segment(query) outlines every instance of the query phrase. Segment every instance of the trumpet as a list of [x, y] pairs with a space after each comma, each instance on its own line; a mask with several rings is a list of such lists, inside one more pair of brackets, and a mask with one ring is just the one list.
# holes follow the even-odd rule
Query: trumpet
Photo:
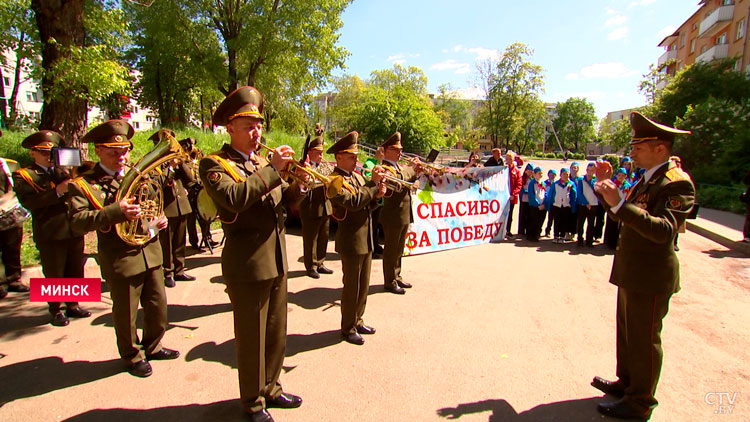
[[418, 156], [414, 155], [415, 156], [405, 156], [399, 161], [415, 166], [420, 166], [427, 169], [431, 172], [441, 174], [439, 175], [443, 176], [446, 170], [444, 167], [428, 163], [424, 161]]
[[[286, 170], [290, 178], [302, 185], [307, 189], [311, 190], [321, 185], [325, 186], [326, 190], [326, 197], [331, 198], [339, 194], [343, 188], [350, 189], [345, 182], [342, 176], [338, 175], [334, 176], [327, 176], [304, 166], [298, 162], [292, 161]], [[275, 149], [261, 143], [257, 144], [271, 153], [275, 153]], [[309, 180], [298, 175], [294, 171], [299, 170], [309, 176]]]
[[382, 183], [390, 190], [396, 192], [401, 192], [405, 189], [409, 191], [416, 191], [419, 187], [419, 179], [413, 182], [409, 182], [394, 176], [385, 172], [380, 172], [382, 179], [381, 183]]

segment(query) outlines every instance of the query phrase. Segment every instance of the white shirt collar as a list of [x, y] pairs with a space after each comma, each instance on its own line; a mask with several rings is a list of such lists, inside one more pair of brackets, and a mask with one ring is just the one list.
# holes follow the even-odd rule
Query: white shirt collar
[[647, 170], [644, 175], [644, 183], [647, 183], [651, 179], [655, 172], [659, 169], [664, 165], [669, 163], [669, 160], [666, 161]]

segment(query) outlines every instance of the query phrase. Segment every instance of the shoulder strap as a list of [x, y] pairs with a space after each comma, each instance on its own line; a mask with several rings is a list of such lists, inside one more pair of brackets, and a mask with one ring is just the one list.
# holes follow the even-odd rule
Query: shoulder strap
[[225, 159], [219, 156], [214, 154], [209, 156], [214, 158], [221, 166], [232, 178], [237, 183], [245, 181], [245, 178], [240, 175]]
[[101, 203], [90, 190], [87, 183], [80, 176], [72, 181], [80, 187], [85, 196], [89, 199], [90, 203], [98, 210], [101, 210], [103, 207]]
[[22, 179], [28, 184], [37, 192], [42, 192], [44, 189], [33, 181], [30, 174], [29, 175], [28, 169], [24, 168], [17, 171], [17, 172]]

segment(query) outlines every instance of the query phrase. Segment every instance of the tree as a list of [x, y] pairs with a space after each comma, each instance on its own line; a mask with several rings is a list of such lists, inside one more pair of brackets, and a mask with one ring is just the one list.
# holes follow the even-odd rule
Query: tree
[[[185, 7], [188, 14], [196, 25], [208, 27], [219, 34], [225, 61], [224, 75], [218, 79], [218, 88], [224, 95], [242, 85], [250, 85], [258, 87], [266, 98], [266, 119], [269, 130], [272, 116], [284, 108], [282, 104], [289, 101], [303, 104], [303, 95], [324, 86], [329, 80], [332, 70], [343, 67], [348, 52], [337, 44], [340, 36], [338, 32], [342, 25], [341, 15], [352, 0], [322, 0], [313, 2], [304, 0], [275, 1], [255, 0], [179, 0]], [[207, 57], [211, 51], [203, 51]]]
[[493, 144], [496, 148], [502, 140], [507, 148], [521, 131], [529, 127], [528, 112], [533, 109], [539, 100], [538, 96], [543, 90], [543, 69], [539, 65], [534, 65], [527, 61], [533, 54], [533, 50], [521, 43], [514, 43], [507, 48], [492, 70], [492, 60], [481, 65], [480, 73], [485, 80], [483, 84], [488, 90], [487, 100], [485, 108], [480, 115], [480, 120], [492, 136]]
[[471, 101], [459, 99], [457, 93], [452, 88], [451, 84], [443, 84], [438, 87], [438, 94], [433, 101], [433, 108], [440, 118], [446, 128], [469, 128], [472, 124], [472, 120], [470, 112], [471, 106]]
[[510, 144], [511, 148], [521, 154], [529, 153], [534, 151], [538, 143], [544, 139], [545, 131], [547, 120], [545, 105], [541, 100], [534, 100], [525, 105], [522, 110], [525, 126], [519, 131]]
[[[558, 136], [564, 148], [569, 150], [571, 149], [576, 152], [580, 152], [580, 146], [595, 137], [595, 131], [594, 127], [596, 120], [595, 109], [592, 103], [584, 98], [571, 97], [563, 103], [559, 103], [556, 108], [557, 117], [553, 121]], [[571, 144], [574, 148], [569, 148]]]
[[622, 151], [626, 149], [630, 143], [632, 130], [628, 119], [618, 119], [608, 123], [603, 121], [600, 125], [599, 132], [599, 137], [602, 142], [606, 144], [611, 145], [614, 151]]
[[[39, 48], [38, 33], [32, 14], [29, 8], [29, 0], [6, 0], [0, 4], [0, 53], [10, 49], [15, 55], [14, 74], [6, 76], [13, 82], [10, 94], [5, 93], [4, 83], [0, 87], [0, 110], [3, 126], [12, 128], [16, 125], [18, 117], [17, 100], [20, 84], [26, 81], [20, 79], [22, 70], [27, 74], [39, 66], [38, 55]], [[4, 76], [3, 69], [0, 65], [0, 81]], [[0, 56], [0, 60], [5, 60], [5, 56]]]
[[88, 103], [109, 99], [112, 94], [128, 95], [130, 90], [128, 69], [119, 61], [125, 44], [128, 40], [125, 31], [126, 20], [120, 10], [100, 0], [70, 0], [66, 1], [50, 0], [31, 0], [31, 8], [34, 12], [41, 42], [42, 70], [42, 87], [44, 99], [40, 129], [56, 130], [75, 146], [85, 130]]
[[659, 86], [663, 82], [665, 86], [670, 83], [673, 78], [670, 74], [666, 73], [665, 69], [677, 62], [675, 59], [670, 59], [656, 67], [652, 64], [649, 65], [648, 71], [646, 74], [642, 75], [644, 79], [640, 81], [638, 88], [640, 92], [646, 96], [649, 104], [653, 104], [657, 99], [661, 93]]
[[370, 80], [362, 83], [356, 76], [338, 79], [339, 96], [334, 102], [334, 113], [346, 127], [358, 130], [362, 138], [373, 143], [378, 143], [396, 131], [400, 131], [405, 150], [413, 152], [423, 152], [442, 144], [442, 123], [433, 109], [427, 93], [427, 78], [421, 70], [415, 67], [406, 68], [397, 64], [391, 69], [372, 72]]

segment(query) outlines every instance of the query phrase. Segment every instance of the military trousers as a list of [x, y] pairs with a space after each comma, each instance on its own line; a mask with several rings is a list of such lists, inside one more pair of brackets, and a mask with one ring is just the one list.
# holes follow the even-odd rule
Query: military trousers
[[306, 270], [316, 269], [324, 263], [327, 251], [327, 247], [329, 239], [329, 216], [319, 217], [308, 216], [301, 212], [303, 247], [304, 263]]
[[183, 215], [176, 217], [168, 217], [168, 227], [159, 233], [159, 240], [162, 248], [163, 256], [164, 277], [168, 277], [184, 274], [185, 268], [186, 232], [187, 222], [187, 215]]
[[23, 229], [21, 225], [0, 231], [0, 249], [2, 265], [4, 270], [4, 277], [2, 282], [8, 284], [14, 282], [19, 281], [21, 277], [21, 246], [23, 235]]
[[287, 276], [283, 274], [273, 279], [260, 281], [241, 280], [226, 280], [227, 292], [232, 303], [241, 405], [245, 411], [250, 413], [257, 412], [265, 408], [265, 400], [276, 398], [283, 392], [279, 379], [285, 354], [287, 326]]
[[402, 281], [401, 274], [402, 264], [401, 266], [404, 248], [409, 226], [396, 223], [392, 224], [385, 224], [383, 227], [385, 237], [382, 261], [385, 287], [397, 287], [397, 281]]
[[341, 332], [346, 335], [356, 333], [356, 327], [363, 325], [363, 315], [365, 311], [370, 279], [372, 256], [371, 252], [366, 254], [340, 254], [342, 264], [343, 284], [341, 303]]
[[661, 370], [663, 355], [661, 339], [662, 322], [668, 311], [669, 301], [672, 293], [662, 294], [635, 292], [628, 289], [618, 288], [617, 311], [616, 317], [617, 375], [625, 387], [625, 394], [624, 398], [638, 409], [645, 412], [654, 408], [658, 403], [655, 397], [655, 393]]
[[[131, 277], [120, 278], [116, 277], [106, 280], [113, 304], [113, 319], [119, 353], [123, 360], [133, 363], [145, 359], [144, 353], [148, 355], [159, 352], [162, 348], [161, 341], [165, 333], [167, 324], [167, 305], [163, 271], [161, 267], [156, 267]], [[143, 308], [143, 321], [142, 350], [135, 344], [136, 336], [136, 321], [139, 302]]]
[[[36, 245], [39, 252], [42, 269], [46, 278], [84, 278], [84, 236], [71, 238], [60, 240], [50, 240], [37, 242]], [[61, 302], [48, 302], [49, 308], [49, 312], [54, 315], [61, 310]], [[68, 309], [77, 307], [79, 302], [65, 302]]]

